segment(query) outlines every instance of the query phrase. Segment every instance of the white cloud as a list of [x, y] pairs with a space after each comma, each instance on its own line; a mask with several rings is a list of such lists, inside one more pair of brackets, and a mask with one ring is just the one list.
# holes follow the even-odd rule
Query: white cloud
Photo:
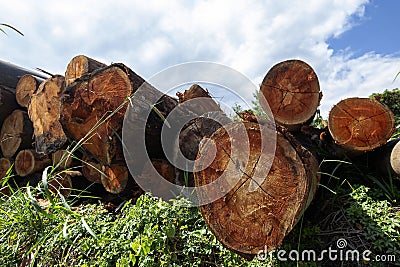
[[[85, 54], [107, 63], [114, 62], [123, 62], [146, 78], [171, 65], [194, 60], [213, 61], [227, 65], [240, 71], [258, 83], [272, 66], [282, 60], [297, 58], [305, 60], [317, 71], [324, 94], [322, 108], [325, 115], [334, 103], [347, 96], [367, 96], [372, 92], [397, 86], [391, 82], [400, 68], [400, 55], [378, 55], [372, 52], [357, 58], [352, 58], [349, 50], [338, 53], [330, 49], [327, 43], [328, 37], [337, 36], [352, 27], [352, 16], [363, 16], [366, 0], [333, 1], [329, 0], [289, 1], [268, 1], [262, 0], [240, 1], [217, 0], [213, 1], [158, 1], [154, 0], [138, 1], [42, 1], [38, 2], [32, 1], [15, 0], [2, 3], [1, 22], [11, 23], [26, 34], [24, 38], [10, 32], [9, 37], [1, 36], [0, 43], [1, 58], [28, 67], [39, 67], [61, 74], [71, 58], [78, 54]], [[252, 98], [252, 92], [241, 92], [247, 100]]]

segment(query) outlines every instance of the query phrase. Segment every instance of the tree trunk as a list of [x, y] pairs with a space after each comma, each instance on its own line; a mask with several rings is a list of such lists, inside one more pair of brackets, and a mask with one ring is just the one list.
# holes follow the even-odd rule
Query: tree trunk
[[[97, 160], [103, 165], [109, 165], [114, 157], [116, 149], [115, 146], [120, 145], [118, 138], [115, 134], [122, 128], [122, 124], [126, 109], [127, 104], [126, 100], [144, 81], [141, 77], [122, 64], [114, 64], [104, 68], [100, 69], [94, 72], [89, 75], [85, 75], [68, 86], [64, 92], [61, 109], [61, 122], [65, 130], [72, 140], [78, 141], [85, 139], [83, 146]], [[111, 116], [108, 120], [104, 118]]]
[[66, 87], [67, 86], [76, 80], [84, 75], [92, 72], [98, 69], [106, 67], [106, 64], [97, 61], [93, 59], [83, 55], [79, 55], [75, 57], [69, 62], [65, 74]]
[[36, 77], [30, 74], [26, 74], [20, 78], [15, 91], [15, 97], [18, 104], [22, 107], [28, 107], [30, 100], [32, 96], [39, 86], [44, 80]]
[[374, 150], [367, 153], [367, 161], [371, 166], [375, 168], [376, 172], [381, 175], [388, 176], [396, 176], [400, 177], [400, 142], [399, 144], [400, 139], [395, 139], [390, 141], [378, 148]]
[[1, 128], [0, 137], [1, 142], [0, 146], [4, 157], [11, 158], [18, 151], [23, 149], [32, 148], [32, 143], [33, 129], [32, 122], [30, 121], [26, 112], [21, 110], [16, 110], [6, 118]]
[[[216, 184], [209, 190], [198, 194], [199, 201], [206, 201], [220, 192], [227, 192], [224, 196], [209, 204], [201, 206], [200, 210], [207, 224], [218, 239], [228, 248], [243, 255], [254, 255], [266, 247], [270, 251], [280, 246], [283, 239], [296, 224], [314, 196], [319, 180], [318, 163], [314, 156], [297, 142], [284, 128], [278, 127], [275, 154], [271, 155], [264, 145], [269, 136], [262, 136], [260, 127], [266, 127], [270, 130], [275, 130], [270, 126], [265, 126], [250, 122], [244, 122], [245, 131], [249, 137], [250, 156], [245, 155], [245, 144], [235, 137], [230, 137], [228, 133], [237, 133], [242, 134], [240, 127], [241, 123], [231, 123], [217, 130], [210, 138], [212, 142], [207, 142], [202, 145], [197, 156], [199, 161], [195, 166], [195, 170], [200, 170], [203, 165], [212, 159], [212, 163], [203, 170], [195, 173], [195, 183], [197, 187], [205, 185], [217, 180], [221, 175], [225, 174], [225, 180]], [[271, 160], [270, 156], [274, 156], [270, 172], [265, 174], [265, 168]], [[231, 190], [225, 189], [230, 185], [235, 185]], [[217, 144], [216, 153], [213, 147], [213, 143]], [[272, 145], [267, 142], [266, 146]]]
[[328, 128], [331, 134], [336, 143], [351, 152], [356, 153], [364, 152], [372, 150], [386, 143], [386, 141], [390, 138], [394, 131], [394, 126], [395, 122], [393, 114], [388, 107], [375, 100], [367, 98], [349, 98], [341, 101], [332, 108], [329, 114]]
[[102, 168], [100, 163], [95, 162], [88, 157], [84, 155], [82, 158], [82, 172], [84, 177], [91, 182], [101, 184]]
[[18, 175], [22, 177], [24, 177], [30, 174], [44, 170], [47, 166], [51, 166], [51, 160], [45, 155], [36, 153], [34, 150], [21, 150], [17, 155], [15, 159], [15, 170]]
[[60, 173], [55, 176], [54, 175], [50, 181], [49, 180], [48, 187], [49, 191], [53, 193], [53, 194], [57, 194], [59, 193], [65, 197], [67, 197], [71, 194], [72, 184], [71, 176], [69, 174], [65, 173]]
[[42, 79], [45, 79], [49, 77], [41, 73], [23, 68], [5, 61], [0, 60], [0, 86], [3, 86], [15, 89], [20, 78], [26, 74], [30, 74]]
[[7, 172], [10, 168], [12, 164], [11, 163], [9, 159], [5, 158], [0, 158], [0, 189], [1, 187], [2, 179], [6, 176]]
[[46, 154], [50, 154], [61, 148], [67, 140], [67, 138], [59, 121], [60, 117], [60, 97], [65, 85], [64, 76], [55, 76], [48, 79], [41, 84], [36, 92], [32, 95], [28, 110], [29, 117], [33, 123], [36, 147], [37, 152]]
[[19, 108], [19, 106], [15, 98], [15, 90], [11, 88], [10, 88], [0, 85], [0, 127], [1, 127], [5, 119], [6, 118], [15, 110]]
[[311, 122], [316, 112], [323, 94], [321, 93], [317, 75], [311, 67], [305, 62], [298, 60], [289, 60], [277, 64], [267, 73], [261, 85], [259, 95], [260, 103], [264, 110], [269, 110], [268, 105], [272, 113], [276, 122], [286, 127], [292, 131], [298, 130], [300, 126]]

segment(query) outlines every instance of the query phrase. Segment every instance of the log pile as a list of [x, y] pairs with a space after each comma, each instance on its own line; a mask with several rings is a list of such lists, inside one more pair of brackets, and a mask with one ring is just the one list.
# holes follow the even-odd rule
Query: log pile
[[[332, 108], [326, 127], [321, 130], [310, 126], [322, 97], [317, 75], [308, 63], [298, 60], [288, 60], [275, 65], [266, 75], [260, 87], [259, 98], [262, 107], [271, 109], [276, 125], [270, 120], [257, 118], [250, 112], [240, 114], [241, 122], [233, 121], [225, 114], [206, 90], [198, 85], [193, 85], [175, 98], [164, 94], [152, 86], [128, 67], [120, 63], [108, 65], [82, 55], [72, 59], [67, 66], [65, 75], [42, 76], [7, 65], [0, 64], [0, 68], [11, 68], [3, 78], [0, 74], [0, 135], [1, 143], [0, 174], [2, 179], [13, 165], [17, 184], [36, 181], [46, 167], [53, 166], [55, 179], [49, 182], [49, 190], [59, 191], [66, 196], [70, 194], [73, 187], [81, 189], [94, 183], [104, 189], [99, 194], [105, 198], [111, 195], [129, 197], [143, 192], [136, 184], [134, 178], [149, 180], [152, 167], [170, 183], [200, 188], [216, 181], [224, 174], [226, 179], [207, 191], [198, 191], [198, 198], [203, 204], [200, 210], [211, 230], [226, 247], [244, 256], [252, 256], [267, 247], [269, 251], [280, 246], [285, 236], [291, 231], [313, 199], [320, 177], [318, 168], [321, 157], [315, 150], [323, 149], [333, 157], [356, 156], [367, 153], [377, 158], [384, 158], [381, 169], [398, 176], [400, 172], [398, 156], [400, 148], [397, 141], [386, 144], [394, 130], [394, 116], [387, 107], [375, 100], [358, 98], [345, 99]], [[129, 164], [134, 170], [128, 168], [123, 152], [122, 135], [122, 124], [129, 104], [139, 111], [151, 108], [150, 114], [144, 118], [139, 115], [131, 118], [133, 132], [141, 130], [135, 126], [144, 123], [144, 143], [149, 159], [131, 158]], [[169, 128], [177, 126], [182, 121], [186, 122], [179, 129], [176, 149], [170, 144], [174, 154], [182, 153], [183, 158], [175, 157], [173, 163], [163, 147], [161, 133], [166, 123]], [[266, 129], [276, 135], [273, 156], [265, 146], [263, 133]], [[245, 153], [245, 143], [237, 142], [228, 135], [231, 131], [247, 138], [250, 149], [248, 157]], [[192, 171], [187, 172], [176, 166], [176, 162], [184, 165], [189, 160], [194, 163]], [[211, 203], [206, 201], [221, 192], [225, 194]], [[8, 188], [1, 188], [1, 193], [9, 193]], [[195, 107], [187, 103], [197, 99]], [[131, 140], [139, 145], [143, 140]], [[169, 190], [160, 184], [159, 190]], [[143, 86], [140, 96], [135, 94]], [[172, 118], [164, 119], [173, 114]]]

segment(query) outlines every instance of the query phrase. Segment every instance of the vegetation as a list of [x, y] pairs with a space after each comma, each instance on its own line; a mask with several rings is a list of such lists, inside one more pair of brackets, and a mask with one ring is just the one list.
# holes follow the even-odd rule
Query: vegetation
[[396, 124], [396, 131], [395, 136], [397, 137], [400, 133], [400, 90], [398, 88], [390, 90], [386, 90], [382, 93], [375, 93], [371, 95], [371, 98], [375, 98], [381, 102], [382, 103], [388, 106], [392, 111], [394, 115]]
[[8, 24], [4, 23], [0, 23], [0, 32], [1, 32], [7, 35], [6, 30], [5, 32], [4, 28], [8, 28], [11, 29], [19, 34], [23, 36], [24, 34], [14, 27]]

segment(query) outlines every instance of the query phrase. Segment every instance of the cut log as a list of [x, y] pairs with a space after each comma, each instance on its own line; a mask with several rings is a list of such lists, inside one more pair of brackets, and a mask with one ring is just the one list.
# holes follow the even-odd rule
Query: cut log
[[1, 182], [3, 178], [7, 176], [6, 175], [11, 166], [12, 165], [10, 160], [6, 158], [0, 158], [0, 180]]
[[390, 141], [378, 148], [365, 154], [367, 155], [366, 162], [370, 164], [372, 168], [375, 168], [375, 171], [380, 175], [387, 176], [385, 177], [392, 176], [400, 176], [400, 142], [399, 144], [400, 139], [395, 139]]
[[19, 108], [19, 106], [15, 98], [15, 90], [11, 88], [10, 88], [0, 85], [0, 127], [1, 127], [5, 119], [6, 118], [15, 110]]
[[[115, 155], [116, 147], [119, 141], [115, 133], [121, 129], [127, 105], [126, 99], [145, 81], [123, 64], [114, 64], [104, 68], [100, 69], [90, 74], [82, 77], [67, 87], [62, 98], [61, 117], [61, 122], [65, 130], [72, 139], [78, 141], [85, 139], [83, 146], [91, 155], [103, 165], [109, 165]], [[107, 120], [104, 118], [111, 117]]]
[[93, 59], [83, 55], [78, 55], [71, 60], [68, 65], [65, 73], [65, 77], [66, 87], [77, 79], [81, 77], [85, 74], [87, 74], [101, 68], [106, 67], [106, 64], [97, 61]]
[[49, 191], [56, 195], [59, 193], [65, 197], [68, 197], [71, 193], [73, 187], [72, 186], [72, 182], [71, 177], [69, 174], [65, 173], [61, 173], [54, 176], [49, 180], [48, 187]]
[[[278, 126], [275, 154], [270, 154], [269, 149], [264, 149], [264, 145], [272, 145], [264, 142], [271, 137], [261, 137], [261, 127], [269, 127], [274, 130], [272, 126], [265, 126], [245, 121], [244, 126], [249, 138], [250, 156], [245, 155], [240, 151], [246, 151], [245, 144], [232, 136], [233, 146], [228, 132], [241, 134], [240, 123], [231, 123], [217, 130], [210, 138], [211, 142], [205, 142], [200, 148], [198, 155], [199, 160], [195, 165], [195, 170], [204, 170], [195, 172], [195, 183], [197, 187], [206, 185], [217, 180], [221, 175], [225, 175], [225, 181], [216, 183], [209, 191], [197, 191], [200, 202], [207, 203], [207, 199], [215, 199], [215, 195], [221, 192], [227, 192], [224, 196], [209, 204], [201, 206], [200, 210], [207, 224], [220, 242], [229, 249], [243, 255], [255, 255], [266, 248], [270, 251], [280, 246], [283, 239], [296, 224], [314, 196], [319, 180], [318, 163], [314, 156], [297, 142], [284, 128]], [[255, 169], [264, 170], [273, 157], [273, 161], [269, 173], [260, 172]], [[256, 178], [256, 172], [261, 176]], [[204, 163], [213, 161], [209, 165]], [[206, 168], [202, 168], [204, 164]]]
[[320, 88], [317, 75], [312, 68], [305, 62], [298, 60], [288, 60], [277, 64], [270, 69], [262, 82], [259, 93], [259, 99], [262, 107], [266, 112], [270, 109], [276, 122], [284, 126], [293, 131], [298, 130], [302, 124], [310, 123], [312, 120], [322, 97], [322, 93], [320, 93]]
[[15, 97], [17, 102], [21, 107], [25, 107], [27, 108], [30, 101], [31, 97], [38, 88], [39, 86], [44, 80], [36, 77], [30, 74], [26, 74], [20, 78], [15, 91]]
[[52, 154], [52, 160], [53, 166], [54, 166], [58, 169], [68, 169], [72, 167], [73, 160], [73, 156], [69, 151], [65, 150], [58, 150]]
[[32, 122], [30, 121], [26, 112], [21, 110], [16, 110], [6, 118], [1, 128], [0, 137], [1, 142], [0, 145], [4, 157], [11, 158], [18, 151], [23, 149], [32, 148], [32, 144], [33, 130]]
[[65, 86], [65, 81], [63, 76], [58, 75], [48, 79], [41, 84], [36, 92], [32, 95], [28, 109], [29, 117], [33, 123], [35, 139], [36, 149], [37, 152], [46, 154], [50, 154], [61, 148], [67, 140], [67, 138], [59, 121], [60, 117], [60, 108], [61, 102], [60, 97], [61, 93]]
[[332, 108], [329, 114], [328, 126], [331, 134], [336, 143], [351, 152], [358, 153], [372, 150], [386, 143], [393, 133], [395, 122], [393, 114], [389, 108], [374, 99], [364, 98], [349, 98], [341, 101]]
[[101, 164], [98, 163], [92, 160], [88, 157], [84, 155], [82, 158], [82, 173], [85, 178], [91, 182], [101, 184], [102, 168]]
[[105, 175], [101, 175], [101, 182], [106, 190], [111, 193], [116, 194], [120, 193], [126, 188], [128, 181], [129, 177], [129, 173], [127, 167], [124, 165], [117, 164], [113, 164], [110, 166], [105, 166], [101, 169]]
[[19, 80], [22, 76], [26, 74], [30, 74], [42, 79], [45, 79], [49, 77], [39, 72], [38, 72], [20, 67], [11, 63], [0, 60], [0, 86], [3, 86], [15, 89]]
[[44, 170], [47, 166], [51, 166], [51, 160], [45, 155], [36, 153], [34, 150], [21, 150], [17, 155], [15, 159], [15, 170], [18, 175], [22, 177], [24, 177], [30, 174]]
[[[162, 185], [163, 187], [163, 183], [155, 184], [156, 179], [151, 179], [154, 178], [149, 176], [151, 176], [153, 172], [152, 167], [166, 180], [171, 183], [175, 184], [176, 182], [176, 176], [175, 167], [168, 162], [167, 160], [163, 159], [153, 159], [150, 161], [146, 162], [146, 163], [143, 168], [142, 175], [141, 173], [140, 178], [143, 182], [144, 180], [145, 187], [157, 188], [158, 190]], [[163, 188], [158, 191], [163, 192]], [[147, 181], [150, 183], [146, 184], [146, 182]]]

